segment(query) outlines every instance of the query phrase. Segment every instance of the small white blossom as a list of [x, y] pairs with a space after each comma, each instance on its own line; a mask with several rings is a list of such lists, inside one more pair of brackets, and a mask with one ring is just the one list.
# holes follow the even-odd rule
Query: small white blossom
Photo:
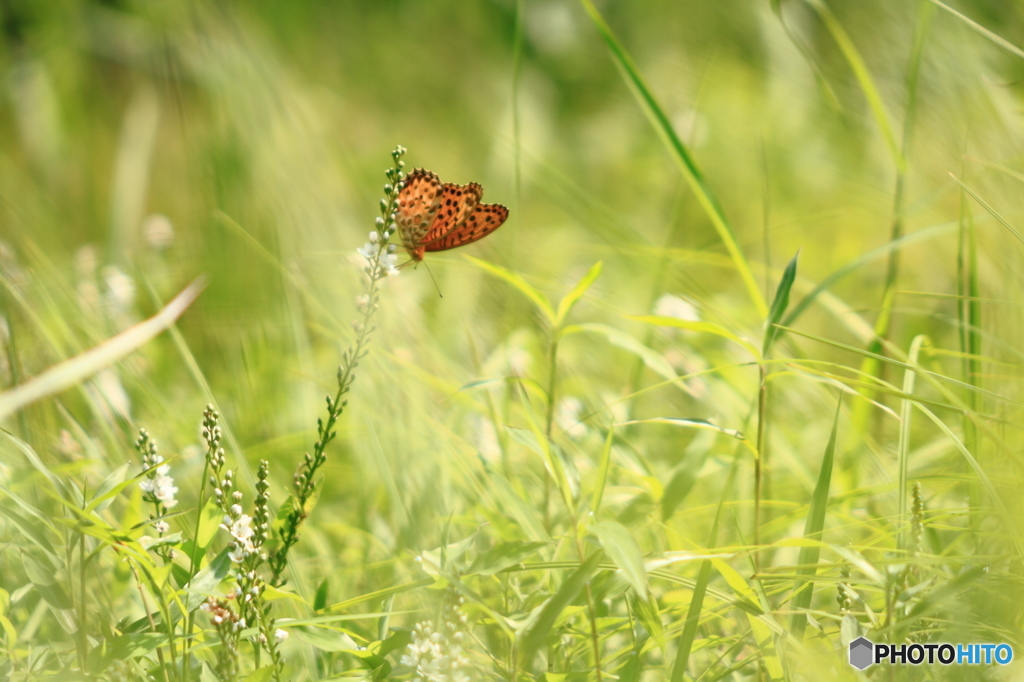
[[377, 250], [377, 246], [372, 243], [367, 243], [359, 249], [357, 249], [357, 253], [365, 259], [368, 260], [372, 259], [375, 254]]
[[555, 420], [559, 427], [568, 435], [573, 438], [581, 438], [586, 436], [588, 430], [586, 424], [580, 421], [580, 417], [584, 407], [582, 402], [577, 398], [569, 396], [561, 399], [556, 407]]
[[375, 244], [379, 243], [379, 235], [377, 231], [371, 231], [369, 234], [369, 239], [370, 243]]
[[400, 273], [397, 267], [397, 255], [388, 252], [381, 257], [381, 264], [387, 276], [398, 276]]
[[158, 533], [163, 534], [167, 533], [169, 530], [169, 525], [165, 520], [161, 520], [154, 523], [154, 528]]
[[283, 642], [288, 638], [289, 634], [286, 630], [279, 628], [275, 630], [274, 635], [275, 639], [279, 642]]
[[653, 312], [657, 315], [671, 317], [686, 321], [696, 322], [700, 321], [700, 316], [695, 306], [681, 297], [671, 294], [664, 294], [656, 301]]

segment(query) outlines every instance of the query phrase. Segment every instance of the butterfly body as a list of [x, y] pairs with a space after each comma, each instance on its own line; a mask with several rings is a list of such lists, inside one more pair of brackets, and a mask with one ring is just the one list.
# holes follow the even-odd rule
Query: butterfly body
[[484, 189], [478, 184], [456, 185], [452, 183], [442, 183], [436, 174], [424, 169], [416, 169], [406, 176], [404, 188], [399, 193], [396, 221], [403, 244], [413, 260], [422, 261], [426, 252], [443, 251], [477, 241], [497, 229], [507, 218], [509, 209], [497, 204], [480, 204]]

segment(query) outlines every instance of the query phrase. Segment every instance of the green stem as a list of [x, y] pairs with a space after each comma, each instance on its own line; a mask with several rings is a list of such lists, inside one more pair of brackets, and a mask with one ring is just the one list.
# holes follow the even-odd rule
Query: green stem
[[[209, 475], [210, 457], [205, 458], [197, 507], [196, 520], [193, 535], [193, 546], [190, 555], [188, 578], [190, 583], [195, 573], [195, 567], [197, 562], [199, 533], [203, 511], [205, 504], [205, 492]], [[188, 648], [195, 621], [195, 613], [192, 609], [188, 614], [186, 621], [187, 625], [184, 633], [183, 648], [182, 673], [181, 678], [183, 682], [187, 682], [189, 677], [188, 663], [191, 655]]]

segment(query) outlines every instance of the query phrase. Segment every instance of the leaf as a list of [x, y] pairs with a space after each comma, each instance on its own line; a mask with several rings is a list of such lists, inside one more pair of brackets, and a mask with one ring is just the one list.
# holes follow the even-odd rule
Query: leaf
[[639, 357], [647, 367], [667, 380], [677, 382], [681, 389], [689, 393], [689, 389], [680, 380], [676, 373], [662, 356], [625, 332], [607, 325], [596, 323], [577, 324], [563, 328], [562, 335], [567, 336], [575, 333], [586, 332], [594, 333], [605, 337], [610, 343]]
[[536, 619], [522, 636], [520, 650], [520, 665], [525, 668], [531, 666], [536, 653], [543, 644], [558, 617], [567, 606], [576, 598], [597, 568], [604, 553], [597, 551], [565, 579], [557, 591], [544, 603]]
[[747, 340], [740, 337], [718, 324], [701, 321], [691, 321], [669, 316], [655, 315], [641, 315], [637, 316], [627, 315], [625, 318], [664, 327], [673, 327], [700, 333], [708, 333], [722, 337], [741, 345], [756, 358], [761, 359], [757, 348]]
[[713, 195], [702, 173], [689, 151], [678, 136], [672, 123], [651, 92], [635, 64], [594, 5], [590, 0], [580, 0], [592, 21], [606, 43], [617, 65], [655, 130], [659, 135], [714, 227], [733, 260], [733, 264], [746, 286], [750, 298], [762, 316], [767, 314], [767, 308], [757, 282], [751, 273], [749, 265], [717, 200]]
[[329, 588], [329, 582], [328, 578], [325, 578], [320, 584], [315, 594], [313, 606], [313, 611], [320, 611], [324, 609], [327, 603]]
[[[710, 560], [704, 560], [701, 564], [693, 590], [685, 622], [679, 637], [676, 654], [671, 673], [671, 682], [683, 682], [693, 644], [696, 634], [711, 573], [712, 565]], [[719, 524], [724, 503], [725, 493], [730, 486], [723, 487], [723, 494], [718, 506], [708, 541], [708, 548], [717, 546]]]
[[245, 682], [268, 682], [272, 680], [276, 669], [274, 665], [267, 665], [252, 672], [244, 678]]
[[190, 612], [199, 606], [215, 589], [229, 573], [231, 566], [229, 555], [230, 548], [224, 548], [208, 565], [196, 573], [184, 590], [189, 595], [186, 601], [187, 609]]
[[593, 491], [591, 506], [592, 512], [595, 514], [599, 511], [607, 481], [610, 466], [612, 447], [614, 439], [614, 428], [609, 428], [601, 454], [598, 472], [598, 478]]
[[881, 131], [891, 156], [899, 171], [905, 172], [906, 162], [899, 148], [892, 125], [878, 90], [858, 50], [835, 16], [822, 0], [806, 0], [816, 11], [837, 44], [854, 74]]
[[[835, 451], [838, 425], [842, 401], [840, 397], [837, 407], [828, 443], [825, 449], [816, 485], [812, 497], [810, 509], [805, 524], [803, 538], [820, 541], [824, 525], [828, 503]], [[806, 611], [811, 604], [813, 581], [799, 579], [794, 582], [793, 614], [790, 628], [794, 639], [798, 642], [802, 641], [807, 622]], [[809, 543], [801, 548], [798, 562], [797, 575], [811, 578], [815, 575], [820, 554], [820, 543]]]
[[94, 493], [92, 498], [84, 511], [101, 511], [107, 507], [113, 499], [118, 494], [135, 481], [138, 476], [126, 481], [125, 477], [129, 468], [129, 464], [125, 463], [113, 471], [107, 476]]
[[105, 661], [123, 660], [144, 656], [161, 646], [167, 644], [167, 635], [159, 633], [147, 632], [119, 635], [109, 640], [106, 645]]
[[646, 576], [643, 555], [639, 546], [632, 534], [624, 525], [613, 521], [605, 521], [590, 525], [588, 530], [597, 537], [604, 550], [624, 575], [641, 599], [646, 600], [648, 595]]
[[973, 198], [991, 215], [1006, 228], [1010, 231], [1012, 235], [1024, 243], [1024, 236], [998, 213], [990, 205], [958, 178], [950, 172], [950, 176]]
[[556, 315], [546, 296], [528, 283], [518, 274], [501, 267], [467, 255], [463, 255], [469, 262], [491, 274], [511, 284], [535, 304], [551, 324], [555, 326]]
[[913, 621], [943, 607], [950, 607], [949, 601], [963, 591], [966, 587], [985, 576], [988, 572], [988, 568], [975, 566], [967, 569], [953, 578], [929, 591], [912, 609], [901, 625], [908, 625]]
[[569, 313], [577, 302], [601, 274], [602, 266], [602, 261], [598, 261], [579, 281], [573, 289], [560, 301], [555, 319], [554, 325], [556, 329], [561, 327]]
[[1020, 57], [1024, 57], [1024, 50], [1018, 47], [953, 9], [938, 0], [931, 0], [934, 4], [960, 19], [975, 31], [997, 44]]
[[355, 653], [359, 652], [360, 646], [347, 632], [332, 628], [303, 625], [290, 627], [290, 631], [298, 636], [301, 640], [322, 651], [337, 652], [345, 651]]
[[191, 283], [158, 313], [152, 317], [135, 325], [91, 349], [51, 367], [24, 383], [0, 394], [0, 421], [25, 406], [42, 398], [59, 393], [81, 382], [130, 354], [169, 327], [194, 301], [205, 287], [205, 280], [201, 278]]
[[780, 281], [765, 324], [765, 333], [761, 356], [766, 357], [780, 330], [777, 325], [781, 322], [789, 303], [790, 290], [795, 280], [799, 255], [799, 250], [787, 265]]
[[663, 521], [669, 519], [678, 507], [686, 498], [692, 490], [703, 467], [710, 450], [706, 448], [702, 448], [691, 457], [686, 457], [678, 466], [674, 474], [665, 487], [661, 498], [662, 516]]
[[541, 542], [509, 541], [501, 543], [478, 555], [467, 570], [467, 574], [474, 575], [492, 575], [519, 564], [528, 557], [536, 553], [540, 548], [545, 547], [547, 543]]
[[223, 521], [223, 512], [212, 496], [207, 501], [202, 508], [198, 526], [198, 530], [196, 542], [199, 547], [204, 550], [208, 548]]

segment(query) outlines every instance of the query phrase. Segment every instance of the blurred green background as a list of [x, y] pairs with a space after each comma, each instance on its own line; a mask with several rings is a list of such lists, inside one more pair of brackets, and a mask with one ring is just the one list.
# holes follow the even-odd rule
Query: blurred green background
[[[509, 269], [556, 301], [599, 259], [604, 272], [573, 312], [571, 322], [606, 324], [645, 346], [678, 375], [751, 361], [741, 346], [718, 336], [653, 327], [625, 316], [686, 310], [759, 346], [764, 321], [710, 221], [583, 6], [567, 0], [288, 2], [4, 0], [0, 4], [0, 260], [5, 350], [0, 380], [11, 386], [147, 317], [199, 274], [210, 284], [177, 327], [86, 385], [24, 410], [4, 425], [66, 473], [95, 485], [110, 467], [129, 460], [135, 431], [145, 425], [169, 452], [185, 506], [197, 495], [202, 458], [196, 424], [207, 401], [219, 405], [236, 461], [271, 460], [275, 502], [283, 501], [350, 336], [362, 270], [354, 252], [372, 228], [391, 148], [405, 144], [409, 167], [427, 167], [447, 182], [481, 182], [485, 200], [510, 207], [507, 225], [478, 244], [439, 254], [385, 282], [376, 336], [330, 454], [321, 498], [303, 533], [291, 585], [308, 597], [328, 575], [332, 603], [419, 575], [410, 554], [437, 547], [448, 515], [459, 538], [486, 523], [506, 539], [518, 536], [487, 478], [498, 467], [537, 509], [545, 476], [540, 461], [503, 427], [526, 427], [513, 377], [548, 386], [548, 330], [528, 298], [462, 257], [465, 253]], [[972, 188], [1011, 228], [1021, 225], [1023, 58], [929, 2], [832, 1], [827, 12], [854, 49], [879, 100], [874, 110], [852, 59], [813, 2], [635, 0], [595, 3], [701, 170], [769, 302], [788, 259], [801, 250], [791, 303], [852, 262], [793, 326], [862, 351], [881, 308], [891, 266], [892, 323], [883, 336], [904, 352], [918, 333], [940, 350], [928, 367], [963, 383], [954, 389], [1000, 438], [979, 436], [956, 409], [935, 408], [1005, 492], [1018, 484], [1022, 243], [950, 175]], [[609, 424], [655, 417], [705, 418], [754, 436], [759, 374], [749, 364], [637, 393], [665, 378], [605, 335], [580, 333], [561, 343], [557, 376], [562, 420], [554, 431], [588, 487]], [[736, 445], [725, 437], [667, 426], [637, 425], [623, 430], [607, 492], [608, 515], [630, 527], [645, 554], [703, 547]], [[802, 359], [862, 367], [856, 351], [789, 335], [771, 386], [763, 543], [800, 535], [842, 378]], [[877, 407], [852, 393], [840, 422], [830, 542], [885, 546], [892, 543], [900, 399], [876, 394]], [[1006, 536], [961, 511], [980, 501], [971, 468], [934, 424], [918, 418], [912, 432], [911, 479], [926, 481], [925, 492], [951, 555], [1005, 557]], [[954, 8], [1015, 46], [1024, 45], [1024, 4], [991, 0], [959, 1]], [[1018, 611], [983, 591], [973, 602], [1003, 628], [1018, 627]], [[738, 526], [749, 529], [754, 484], [745, 462], [734, 499]], [[692, 468], [701, 483], [665, 508], [665, 485]], [[5, 443], [2, 470], [8, 482], [30, 485], [20, 456]], [[796, 550], [782, 548], [761, 558], [766, 566], [794, 564]], [[918, 238], [887, 251], [894, 225]], [[884, 365], [872, 371], [899, 387], [904, 372]], [[15, 566], [2, 577], [9, 592], [25, 579]], [[920, 38], [919, 76], [911, 80], [915, 29]], [[730, 527], [722, 544], [750, 543]], [[661, 605], [680, 620], [679, 596]], [[921, 393], [945, 404], [947, 398], [926, 385]]]

